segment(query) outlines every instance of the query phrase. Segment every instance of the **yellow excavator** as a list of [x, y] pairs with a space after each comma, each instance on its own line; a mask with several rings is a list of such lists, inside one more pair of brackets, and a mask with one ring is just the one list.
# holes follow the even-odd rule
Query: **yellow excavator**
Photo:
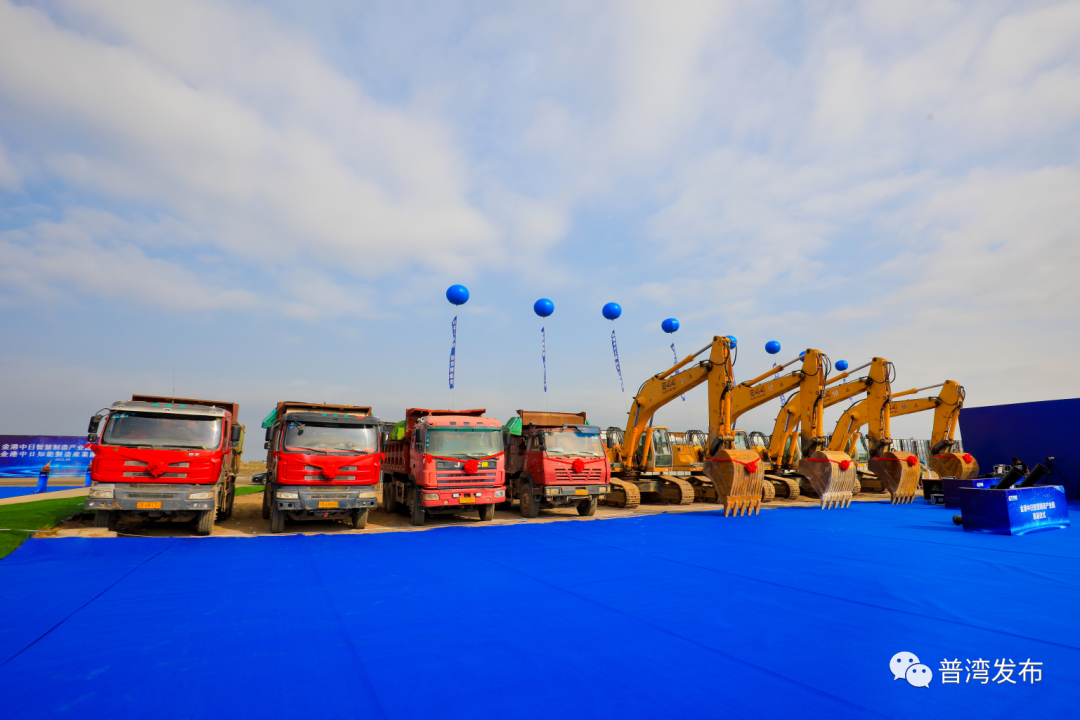
[[[774, 429], [767, 446], [757, 448], [766, 464], [765, 482], [774, 486], [774, 495], [794, 499], [799, 496], [801, 474], [797, 471], [802, 458], [806, 456], [806, 448], [796, 443], [794, 439], [809, 408], [804, 406], [802, 393], [794, 393], [787, 401], [776, 418]], [[874, 358], [869, 362], [828, 379], [822, 406], [826, 408], [866, 392], [873, 383], [885, 381], [893, 366], [883, 358]], [[837, 385], [842, 380], [867, 367], [871, 368], [868, 375]], [[857, 472], [852, 489], [854, 495], [861, 490]], [[853, 460], [857, 457], [847, 447], [839, 449]], [[766, 497], [769, 489], [765, 487]]]
[[934, 418], [930, 450], [929, 469], [937, 473], [939, 477], [955, 477], [960, 480], [979, 477], [979, 464], [969, 453], [959, 453], [950, 451], [958, 443], [954, 438], [959, 416], [966, 394], [964, 387], [949, 379], [939, 385], [912, 390], [904, 394], [911, 394], [936, 387], [942, 387], [937, 397], [917, 398], [889, 403], [889, 414], [893, 417], [934, 409]]
[[[855, 466], [846, 454], [826, 448], [824, 432], [824, 405], [830, 362], [827, 356], [815, 349], [808, 349], [797, 358], [737, 386], [732, 393], [732, 422], [746, 412], [797, 388], [796, 394], [786, 403], [780, 414], [785, 428], [773, 434], [769, 445], [778, 441], [783, 449], [785, 431], [794, 434], [799, 427], [801, 457], [798, 467], [798, 476], [803, 477], [819, 497], [823, 508], [845, 507], [850, 504], [856, 481]], [[770, 487], [763, 485], [764, 499], [772, 499], [779, 485], [781, 494], [793, 499], [800, 495], [799, 481], [785, 473], [774, 473], [768, 478]], [[780, 378], [766, 379], [802, 359], [802, 368]], [[743, 441], [749, 448], [749, 439], [744, 435]]]
[[[694, 501], [695, 489], [687, 480], [660, 471], [671, 466], [670, 442], [665, 428], [651, 428], [654, 412], [680, 395], [704, 383], [708, 383], [709, 430], [710, 448], [716, 447], [704, 463], [704, 471], [711, 481], [714, 502], [723, 503], [725, 516], [759, 512], [761, 499], [762, 468], [756, 452], [734, 448], [732, 423], [733, 363], [729, 338], [716, 336], [710, 344], [643, 383], [633, 400], [625, 432], [619, 435], [608, 431], [608, 458], [612, 468], [612, 489], [605, 502], [616, 506], [633, 507], [639, 504], [642, 492], [650, 494], [662, 501], [686, 504]], [[710, 351], [709, 358], [687, 368], [704, 351]]]
[[[895, 376], [889, 364], [890, 372], [882, 379], [875, 379], [867, 389], [867, 397], [848, 408], [838, 422], [830, 441], [830, 449], [853, 451], [862, 424], [868, 425], [869, 460], [867, 469], [873, 477], [867, 477], [864, 482], [877, 480], [890, 494], [892, 504], [912, 503], [921, 475], [919, 458], [912, 453], [892, 450], [891, 426], [892, 408], [896, 405], [906, 405], [913, 401], [894, 402], [896, 398], [916, 393], [929, 388], [916, 388], [896, 393], [891, 393], [891, 383]], [[962, 401], [963, 389], [955, 383], [948, 381], [956, 390], [952, 397], [946, 394], [942, 416], [947, 418], [952, 407], [957, 414]], [[934, 399], [927, 399], [925, 404], [906, 410], [903, 414], [938, 407]], [[951, 430], [942, 431], [942, 437], [948, 442], [940, 446], [947, 448], [953, 446], [952, 433], [955, 429], [955, 418]]]

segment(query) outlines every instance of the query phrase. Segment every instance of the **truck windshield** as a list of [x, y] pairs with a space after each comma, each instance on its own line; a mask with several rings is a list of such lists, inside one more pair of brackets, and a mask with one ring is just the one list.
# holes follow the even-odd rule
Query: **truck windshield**
[[184, 416], [172, 414], [117, 412], [110, 417], [103, 433], [101, 444], [134, 447], [140, 446], [203, 449], [217, 449], [220, 445], [222, 434], [223, 419], [203, 416]]
[[503, 445], [501, 428], [494, 428], [490, 430], [465, 431], [452, 428], [445, 429], [436, 427], [429, 428], [427, 452], [434, 455], [485, 457], [503, 451]]
[[378, 429], [373, 426], [361, 426], [345, 424], [316, 424], [291, 422], [287, 425], [284, 443], [284, 450], [293, 452], [304, 451], [361, 453], [366, 454], [376, 452], [378, 445]]
[[546, 452], [550, 455], [575, 455], [587, 457], [599, 457], [605, 454], [600, 441], [599, 433], [586, 433], [569, 430], [543, 432]]

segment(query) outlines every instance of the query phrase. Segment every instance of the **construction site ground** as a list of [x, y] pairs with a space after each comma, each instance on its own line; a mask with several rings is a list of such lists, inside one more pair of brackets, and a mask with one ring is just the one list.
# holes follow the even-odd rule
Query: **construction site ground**
[[[620, 517], [653, 515], [663, 513], [716, 512], [720, 505], [696, 502], [688, 505], [651, 504], [644, 503], [630, 510], [600, 505], [593, 517], [581, 517], [574, 507], [543, 509], [536, 519], [523, 519], [515, 503], [509, 510], [503, 505], [497, 506], [494, 521], [482, 523], [474, 510], [463, 510], [460, 514], [428, 517], [424, 527], [413, 527], [405, 513], [387, 513], [381, 506], [371, 511], [366, 528], [362, 530], [354, 530], [343, 521], [331, 520], [288, 521], [285, 534], [354, 534], [427, 530], [450, 526], [484, 526], [523, 523], [600, 520]], [[263, 463], [243, 463], [237, 487], [248, 488], [256, 492], [237, 496], [232, 518], [215, 523], [212, 536], [250, 537], [270, 534], [270, 521], [262, 518], [261, 509], [262, 499], [261, 486], [252, 486], [251, 476], [264, 469]], [[55, 528], [37, 533], [34, 537], [106, 537], [129, 536], [154, 537], [188, 536], [192, 535], [190, 523], [156, 522], [123, 522], [116, 532], [92, 527], [92, 515], [75, 516]], [[788, 507], [819, 507], [817, 499], [801, 497], [793, 501], [780, 498], [762, 504], [762, 512]], [[855, 496], [855, 502], [880, 502], [889, 500], [889, 493], [861, 493]], [[17, 501], [40, 496], [10, 499]]]

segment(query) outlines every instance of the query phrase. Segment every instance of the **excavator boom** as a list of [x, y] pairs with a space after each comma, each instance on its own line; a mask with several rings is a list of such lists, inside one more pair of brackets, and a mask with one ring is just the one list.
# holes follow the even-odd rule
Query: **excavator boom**
[[[941, 389], [936, 398], [920, 398], [889, 403], [889, 415], [898, 416], [934, 409], [934, 418], [931, 443], [929, 468], [942, 477], [955, 477], [959, 479], [977, 478], [979, 471], [978, 463], [970, 454], [952, 452], [952, 448], [956, 445], [955, 434], [960, 410], [966, 397], [965, 388], [950, 379], [940, 385]], [[930, 389], [929, 387], [919, 389], [912, 392]]]

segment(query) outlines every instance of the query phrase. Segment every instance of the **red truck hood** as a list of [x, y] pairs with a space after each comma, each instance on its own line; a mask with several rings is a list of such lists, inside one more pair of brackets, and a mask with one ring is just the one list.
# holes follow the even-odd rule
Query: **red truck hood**
[[377, 483], [385, 456], [381, 453], [357, 455], [320, 455], [285, 452], [276, 452], [276, 482], [289, 485], [369, 485]]
[[97, 482], [115, 483], [214, 484], [220, 476], [222, 462], [226, 450], [173, 450], [128, 448], [91, 443], [86, 445], [95, 455], [91, 470], [91, 478]]

